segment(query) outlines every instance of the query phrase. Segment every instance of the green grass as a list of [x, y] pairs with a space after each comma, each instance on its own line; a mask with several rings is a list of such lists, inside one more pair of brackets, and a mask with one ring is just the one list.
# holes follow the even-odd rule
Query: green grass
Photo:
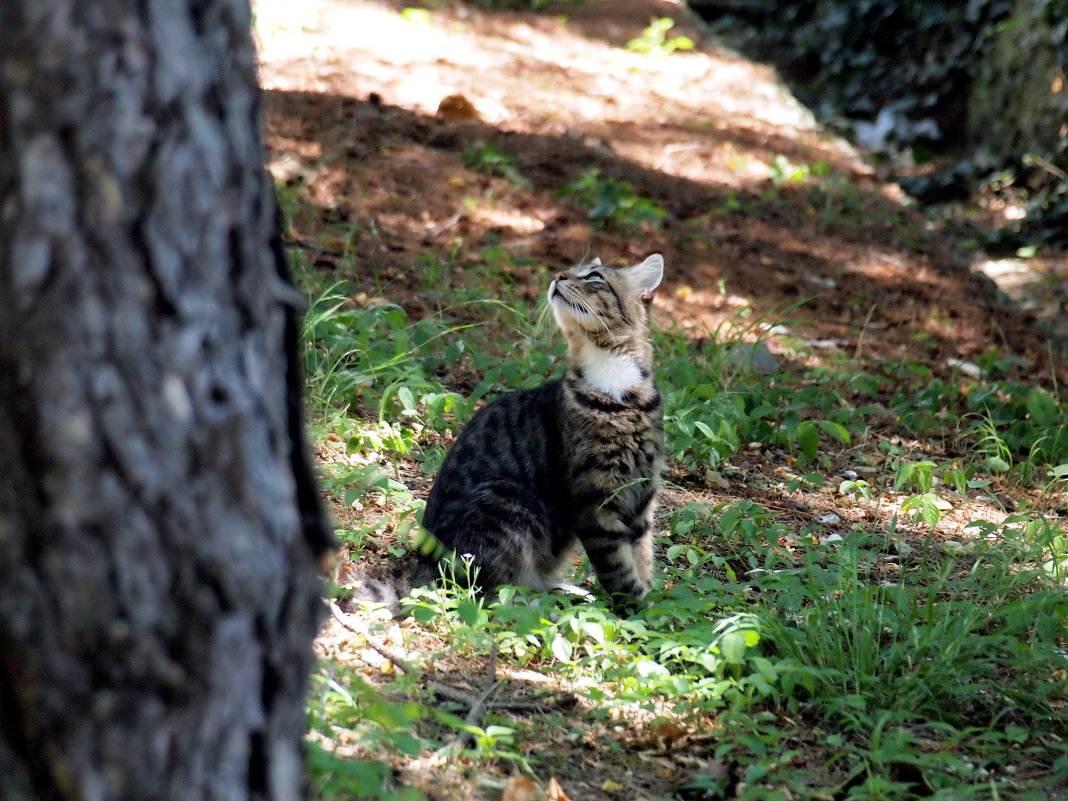
[[576, 205], [587, 210], [591, 226], [597, 228], [612, 225], [627, 231], [639, 232], [645, 227], [660, 228], [668, 213], [652, 199], [635, 194], [632, 184], [624, 180], [602, 176], [599, 168], [589, 168], [579, 179], [568, 184], [561, 192]]
[[[660, 585], [640, 613], [621, 619], [597, 598], [584, 604], [555, 594], [516, 600], [514, 587], [482, 600], [452, 586], [417, 592], [410, 625], [374, 624], [366, 635], [425, 652], [412, 671], [356, 669], [350, 659], [323, 659], [311, 693], [309, 761], [316, 795], [323, 799], [375, 798], [403, 801], [425, 797], [399, 769], [432, 762], [461, 784], [499, 797], [505, 776], [517, 773], [576, 782], [567, 772], [571, 748], [633, 762], [632, 740], [667, 730], [687, 735], [663, 754], [730, 768], [692, 772], [664, 797], [695, 799], [1039, 799], [1063, 797], [1068, 781], [1066, 642], [1068, 538], [1059, 521], [1035, 508], [994, 523], [977, 521], [965, 542], [944, 543], [929, 533], [942, 519], [925, 516], [947, 487], [966, 494], [1004, 480], [1047, 489], [1039, 498], [1051, 498], [1067, 471], [1068, 433], [1056, 390], [1000, 380], [992, 358], [981, 380], [934, 378], [919, 364], [860, 369], [850, 363], [799, 373], [757, 374], [738, 355], [759, 329], [742, 318], [731, 332], [657, 332], [658, 376], [667, 400], [667, 433], [672, 474], [698, 487], [707, 468], [728, 469], [749, 442], [779, 461], [793, 460], [810, 472], [782, 486], [788, 492], [839, 486], [839, 497], [873, 506], [883, 495], [914, 492], [914, 549], [899, 555], [894, 545], [899, 520], [855, 524], [840, 542], [824, 542], [751, 499], [712, 504], [696, 490], [660, 518]], [[397, 305], [356, 304], [343, 284], [318, 288], [303, 270], [311, 294], [303, 332], [314, 437], [342, 444], [347, 460], [324, 468], [324, 489], [347, 505], [364, 501], [372, 513], [341, 528], [349, 552], [403, 547], [422, 503], [404, 478], [414, 466], [432, 474], [444, 452], [442, 437], [458, 429], [486, 395], [539, 382], [560, 370], [562, 349], [538, 309], [526, 307], [504, 284], [493, 302], [456, 285], [435, 313], [416, 320]], [[581, 701], [561, 714], [550, 697], [519, 712], [489, 705], [476, 722], [466, 720], [467, 707], [434, 694], [435, 664], [465, 664], [475, 686], [491, 651], [502, 664], [553, 678]], [[842, 482], [833, 475], [846, 453], [860, 447], [886, 461], [881, 474]], [[897, 418], [897, 435], [927, 442], [929, 454], [872, 435], [872, 421]], [[520, 255], [498, 249], [483, 254], [486, 278]], [[453, 268], [435, 257], [425, 265], [439, 287]], [[585, 562], [571, 579], [580, 583], [590, 576]]]

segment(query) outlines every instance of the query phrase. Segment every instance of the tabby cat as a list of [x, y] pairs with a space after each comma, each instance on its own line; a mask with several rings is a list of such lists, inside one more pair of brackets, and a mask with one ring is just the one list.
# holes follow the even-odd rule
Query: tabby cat
[[652, 521], [663, 463], [663, 402], [652, 372], [652, 350], [649, 337], [649, 306], [663, 275], [663, 257], [657, 253], [635, 266], [620, 268], [605, 266], [597, 259], [556, 275], [547, 292], [554, 318], [569, 343], [565, 376], [532, 389], [509, 393], [484, 407], [468, 422], [445, 459], [427, 501], [422, 524], [444, 548], [422, 560], [415, 584], [431, 579], [441, 550], [471, 556], [475, 584], [487, 591], [504, 584], [523, 585], [540, 590], [551, 588], [578, 541], [582, 544], [603, 588], [619, 603], [639, 601], [650, 590], [652, 567]]

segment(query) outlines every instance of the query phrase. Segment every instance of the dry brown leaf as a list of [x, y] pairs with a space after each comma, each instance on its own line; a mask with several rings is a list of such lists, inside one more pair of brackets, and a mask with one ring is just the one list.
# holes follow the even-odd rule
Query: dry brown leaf
[[503, 792], [501, 801], [536, 801], [539, 795], [537, 785], [529, 777], [515, 775], [508, 778]]
[[658, 723], [653, 727], [653, 735], [658, 746], [663, 750], [665, 750], [675, 745], [689, 734], [689, 730], [685, 727], [674, 721], [665, 720]]
[[546, 795], [547, 801], [570, 801], [570, 799], [564, 792], [555, 778], [556, 777], [551, 777], [549, 783]]

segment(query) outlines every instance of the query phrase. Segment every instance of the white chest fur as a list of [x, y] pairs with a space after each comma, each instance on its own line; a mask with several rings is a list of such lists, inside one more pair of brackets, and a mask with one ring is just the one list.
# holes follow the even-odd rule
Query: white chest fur
[[621, 400], [624, 394], [640, 385], [644, 380], [641, 368], [631, 356], [607, 351], [592, 345], [587, 344], [579, 354], [579, 363], [584, 377], [592, 386], [616, 400]]

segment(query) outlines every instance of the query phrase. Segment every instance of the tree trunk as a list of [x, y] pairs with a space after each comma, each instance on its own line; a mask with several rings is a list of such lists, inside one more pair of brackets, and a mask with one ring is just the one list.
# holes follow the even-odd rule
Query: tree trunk
[[0, 5], [0, 800], [298, 799], [303, 792], [304, 693], [320, 611], [317, 560], [327, 542], [303, 443], [293, 290], [285, 279], [274, 208], [265, 181], [248, 0], [5, 0]]

